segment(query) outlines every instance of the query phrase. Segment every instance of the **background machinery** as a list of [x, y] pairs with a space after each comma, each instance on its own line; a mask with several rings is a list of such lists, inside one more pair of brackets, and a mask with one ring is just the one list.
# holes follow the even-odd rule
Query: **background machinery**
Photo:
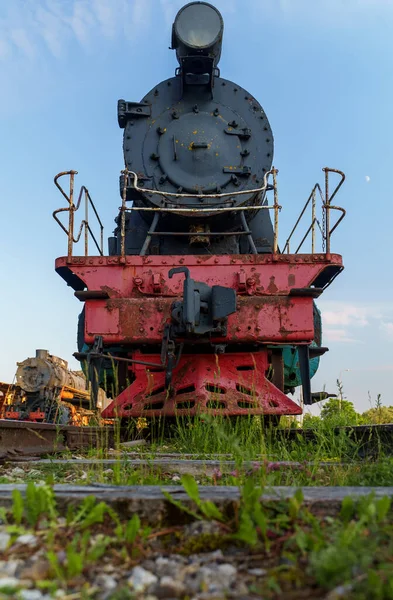
[[[39, 349], [33, 357], [17, 363], [16, 380], [15, 384], [3, 385], [2, 390], [2, 398], [1, 417], [7, 419], [40, 422], [79, 425], [87, 425], [98, 416], [96, 411], [91, 408], [91, 393], [86, 387], [86, 380], [82, 371], [72, 371], [68, 369], [68, 364], [64, 359], [51, 355], [47, 350]], [[100, 411], [107, 405], [106, 393], [100, 389], [97, 395], [97, 407]]]

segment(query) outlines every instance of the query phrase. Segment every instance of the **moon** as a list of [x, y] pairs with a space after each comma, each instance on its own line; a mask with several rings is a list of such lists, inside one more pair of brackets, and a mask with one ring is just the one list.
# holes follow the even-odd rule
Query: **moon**
[[365, 177], [365, 180], [368, 184], [370, 182], [370, 178], [367, 174]]

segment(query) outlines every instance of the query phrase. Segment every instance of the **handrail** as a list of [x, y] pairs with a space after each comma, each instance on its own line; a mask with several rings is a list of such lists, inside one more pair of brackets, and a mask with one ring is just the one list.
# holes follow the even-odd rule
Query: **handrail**
[[[290, 242], [311, 201], [311, 223], [294, 253], [297, 254], [301, 248], [311, 232], [312, 239], [311, 242], [311, 253], [315, 253], [315, 226], [317, 225], [321, 233], [322, 239], [323, 252], [330, 253], [331, 239], [332, 234], [346, 215], [345, 209], [341, 207], [332, 205], [331, 202], [344, 182], [346, 176], [343, 172], [336, 169], [326, 167], [322, 169], [325, 174], [325, 187], [324, 194], [319, 183], [315, 184], [301, 212], [286, 241], [283, 249], [283, 253], [290, 253]], [[335, 173], [340, 175], [341, 179], [334, 190], [331, 196], [329, 196], [329, 173]], [[321, 204], [323, 224], [322, 227], [316, 215], [316, 193], [319, 193], [321, 200]], [[342, 213], [332, 228], [330, 228], [330, 213], [333, 209]]]
[[[103, 234], [104, 228], [96, 208], [88, 190], [85, 186], [81, 186], [77, 202], [74, 204], [74, 185], [75, 175], [79, 172], [72, 170], [58, 173], [54, 178], [54, 182], [56, 186], [67, 201], [70, 206], [60, 208], [54, 211], [52, 215], [55, 220], [66, 234], [68, 238], [68, 249], [67, 258], [72, 257], [73, 245], [79, 242], [83, 229], [84, 231], [84, 244], [85, 256], [88, 256], [89, 233], [100, 255], [103, 256]], [[85, 212], [85, 217], [82, 221], [76, 239], [74, 236], [74, 214], [80, 207], [83, 195], [84, 196]], [[100, 227], [100, 242], [99, 244], [89, 224], [89, 204], [93, 210]], [[68, 196], [58, 181], [62, 176], [70, 175], [70, 190]], [[68, 230], [57, 216], [60, 212], [69, 212]]]
[[[237, 212], [261, 210], [274, 210], [274, 227], [273, 254], [278, 253], [278, 214], [282, 207], [278, 203], [278, 195], [276, 177], [278, 170], [273, 167], [265, 173], [262, 187], [231, 192], [227, 192], [211, 194], [180, 193], [166, 192], [140, 187], [138, 185], [138, 176], [136, 172], [125, 169], [121, 172], [123, 178], [122, 201], [122, 205], [119, 209], [121, 212], [121, 224], [120, 228], [121, 240], [121, 256], [125, 257], [125, 213], [129, 211], [139, 211], [154, 212], [155, 214], [175, 212], [179, 214], [186, 213], [204, 213]], [[163, 196], [169, 202], [174, 203], [170, 198], [196, 198], [200, 201], [206, 198], [221, 198], [245, 195], [256, 194], [273, 190], [274, 192], [274, 203], [270, 206], [265, 204], [244, 206], [242, 205], [236, 207], [230, 206], [218, 206], [212, 205], [208, 208], [200, 208], [200, 203], [191, 208], [184, 208], [180, 206], [172, 207], [162, 206], [164, 207], [127, 207], [127, 192], [129, 176], [133, 178], [133, 189], [138, 192]], [[273, 184], [268, 184], [268, 179], [271, 174], [273, 177]]]
[[[278, 204], [277, 169], [273, 168], [264, 174], [263, 185], [258, 188], [211, 194], [174, 193], [140, 187], [138, 183], [138, 173], [126, 169], [121, 171], [123, 179], [122, 204], [120, 208], [120, 256], [125, 258], [126, 224], [126, 212], [137, 211], [153, 212], [155, 216], [147, 236], [145, 243], [149, 244], [152, 235], [160, 235], [155, 230], [160, 214], [175, 212], [179, 214], [198, 213], [207, 213], [214, 214], [228, 212], [240, 212], [244, 230], [238, 234], [249, 235], [251, 247], [256, 252], [255, 246], [245, 220], [245, 211], [274, 210], [273, 237], [273, 255], [278, 254], [278, 236], [279, 220], [278, 215], [282, 207]], [[74, 204], [74, 187], [76, 171], [72, 170], [59, 173], [54, 177], [54, 183], [68, 203], [68, 206], [53, 211], [53, 217], [68, 237], [68, 258], [72, 257], [74, 244], [79, 242], [84, 230], [84, 244], [85, 256], [88, 256], [90, 235], [100, 255], [103, 256], [103, 232], [104, 228], [88, 189], [84, 185], [80, 189], [77, 201]], [[324, 193], [319, 184], [315, 184], [286, 241], [282, 253], [290, 253], [290, 243], [293, 236], [311, 203], [311, 223], [296, 249], [295, 254], [299, 252], [311, 232], [311, 252], [315, 253], [315, 240], [316, 226], [320, 230], [322, 238], [322, 252], [330, 255], [331, 236], [347, 213], [342, 207], [332, 205], [332, 201], [345, 180], [345, 174], [339, 170], [325, 167], [325, 188]], [[127, 206], [127, 192], [131, 188], [140, 193], [163, 196], [163, 207], [148, 206]], [[273, 203], [269, 205], [266, 200], [260, 204], [229, 206], [224, 204], [231, 201], [234, 196], [249, 196], [254, 194], [256, 201], [261, 199], [260, 193], [273, 191]], [[80, 225], [77, 237], [74, 236], [75, 214], [82, 202], [84, 197], [85, 216]], [[100, 241], [98, 242], [89, 223], [89, 206], [91, 207], [98, 222], [100, 230]], [[329, 176], [331, 172], [340, 175], [341, 179], [330, 196], [329, 194]], [[195, 198], [198, 204], [189, 204], [185, 209], [174, 200], [181, 198]], [[201, 209], [200, 202], [206, 198], [218, 198], [220, 202]], [[59, 179], [64, 176], [70, 176], [68, 195], [59, 183]], [[331, 210], [340, 211], [341, 215], [331, 229], [330, 224]], [[322, 226], [317, 217], [317, 192], [321, 198]], [[58, 213], [69, 212], [68, 228], [59, 220]], [[268, 182], [271, 176], [273, 182]], [[222, 200], [228, 196], [228, 201]], [[215, 234], [210, 232], [210, 236]]]
[[[326, 252], [328, 255], [330, 252], [330, 241], [331, 235], [336, 228], [346, 215], [346, 211], [342, 207], [332, 206], [331, 202], [341, 187], [345, 180], [345, 175], [342, 171], [325, 167], [323, 170], [325, 173], [325, 203], [324, 208], [326, 212], [326, 226], [325, 230]], [[334, 190], [331, 196], [329, 198], [329, 173], [335, 173], [340, 175], [341, 179]], [[330, 210], [338, 210], [342, 212], [341, 216], [335, 224], [331, 230], [330, 228]]]

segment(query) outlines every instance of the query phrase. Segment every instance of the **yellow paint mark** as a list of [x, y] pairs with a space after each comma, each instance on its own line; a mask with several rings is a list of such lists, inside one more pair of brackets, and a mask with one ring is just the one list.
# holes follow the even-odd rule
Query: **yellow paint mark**
[[193, 132], [194, 135], [198, 133], [197, 129], [196, 131], [195, 129]]
[[178, 142], [179, 144], [179, 140], [175, 140], [177, 144]]
[[217, 152], [214, 154], [217, 156], [219, 156], [219, 153]]

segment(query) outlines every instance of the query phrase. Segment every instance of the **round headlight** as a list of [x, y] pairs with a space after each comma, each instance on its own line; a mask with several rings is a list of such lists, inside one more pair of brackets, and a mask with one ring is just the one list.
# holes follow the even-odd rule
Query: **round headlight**
[[198, 50], [207, 49], [213, 46], [221, 38], [223, 30], [223, 21], [221, 15], [217, 9], [211, 5], [204, 2], [192, 2], [181, 9], [177, 14], [174, 25], [174, 32], [178, 41], [188, 48]]

